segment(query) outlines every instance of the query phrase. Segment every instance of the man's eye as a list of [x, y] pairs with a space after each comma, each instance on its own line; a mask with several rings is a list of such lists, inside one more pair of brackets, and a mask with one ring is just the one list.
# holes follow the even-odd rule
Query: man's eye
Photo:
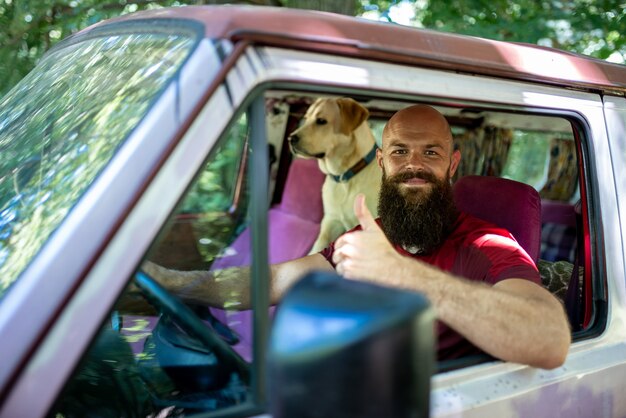
[[425, 150], [425, 155], [434, 156], [439, 155], [436, 152], [431, 150], [427, 150], [426, 152]]
[[407, 151], [403, 149], [400, 149], [392, 151], [392, 154], [398, 154], [402, 155], [407, 153]]
[[317, 118], [316, 120], [316, 124], [319, 125], [325, 125], [327, 122], [327, 120], [323, 118]]

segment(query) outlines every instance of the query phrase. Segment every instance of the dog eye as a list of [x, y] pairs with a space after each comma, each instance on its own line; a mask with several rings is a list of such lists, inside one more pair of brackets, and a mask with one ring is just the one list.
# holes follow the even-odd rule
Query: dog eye
[[317, 118], [316, 120], [316, 124], [321, 125], [325, 125], [327, 122], [327, 120], [322, 118]]

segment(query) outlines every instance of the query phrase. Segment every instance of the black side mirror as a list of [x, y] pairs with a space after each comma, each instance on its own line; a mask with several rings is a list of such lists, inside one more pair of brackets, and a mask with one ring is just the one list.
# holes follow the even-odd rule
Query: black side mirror
[[419, 294], [344, 279], [333, 273], [317, 272], [308, 274], [290, 290], [276, 310], [269, 348], [268, 386], [270, 391], [270, 411], [274, 418], [301, 417], [372, 417], [427, 417], [429, 413], [430, 379], [434, 369], [434, 313], [425, 297]]

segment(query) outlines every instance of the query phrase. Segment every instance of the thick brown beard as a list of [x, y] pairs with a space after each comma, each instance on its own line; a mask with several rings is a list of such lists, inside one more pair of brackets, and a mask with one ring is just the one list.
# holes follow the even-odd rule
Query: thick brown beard
[[[452, 188], [448, 176], [441, 181], [431, 174], [422, 172], [408, 173], [402, 173], [388, 178], [383, 169], [383, 175], [378, 205], [378, 213], [384, 233], [393, 244], [409, 247], [417, 247], [421, 253], [429, 253], [439, 247], [450, 233], [458, 216], [458, 212], [454, 203]], [[416, 189], [401, 190], [399, 184], [411, 178], [418, 178], [423, 179], [431, 183], [431, 188], [426, 190]]]

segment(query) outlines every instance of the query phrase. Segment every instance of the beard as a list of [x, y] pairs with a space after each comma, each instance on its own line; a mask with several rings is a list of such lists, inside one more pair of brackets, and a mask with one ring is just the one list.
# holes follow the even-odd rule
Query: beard
[[[452, 188], [448, 174], [445, 179], [440, 180], [430, 173], [418, 172], [401, 173], [388, 178], [383, 168], [383, 175], [378, 204], [378, 213], [383, 231], [391, 243], [402, 246], [406, 249], [412, 247], [417, 248], [419, 253], [430, 253], [442, 244], [447, 237], [451, 233], [458, 216], [458, 212], [454, 203]], [[412, 188], [402, 189], [400, 183], [412, 178], [419, 178], [430, 182], [431, 188]]]

